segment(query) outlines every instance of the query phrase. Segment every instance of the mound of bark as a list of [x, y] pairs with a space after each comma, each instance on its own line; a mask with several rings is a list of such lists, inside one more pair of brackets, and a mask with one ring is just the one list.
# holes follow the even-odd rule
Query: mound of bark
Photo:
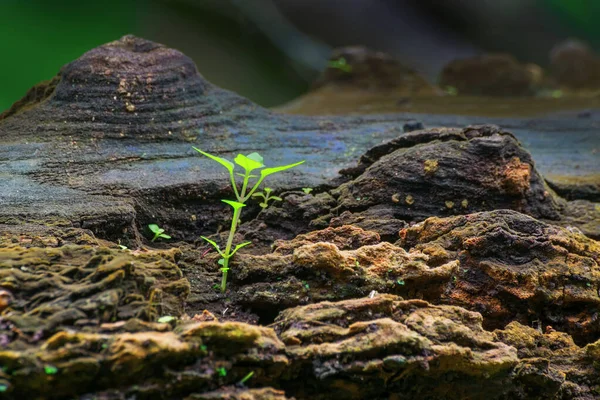
[[323, 399], [362, 399], [393, 394], [406, 398], [418, 398], [420, 393], [429, 398], [446, 398], [451, 399], [480, 398], [492, 388], [502, 392], [508, 390], [508, 374], [518, 361], [515, 349], [495, 340], [492, 334], [483, 330], [480, 315], [456, 307], [434, 306], [419, 300], [404, 301], [395, 296], [383, 295], [370, 299], [350, 300], [338, 303], [320, 303], [287, 310], [278, 317], [275, 326], [286, 345], [291, 364], [291, 374], [296, 381], [288, 384], [296, 390], [301, 390], [304, 397]]
[[506, 54], [488, 54], [471, 58], [454, 60], [444, 67], [440, 76], [440, 87], [453, 90], [455, 94], [489, 96], [519, 96], [534, 95], [540, 89], [544, 73], [540, 67], [534, 64], [523, 64], [517, 61], [513, 56]]
[[597, 91], [600, 87], [600, 74], [598, 70], [600, 66], [600, 59], [590, 46], [585, 43], [578, 40], [570, 39], [556, 45], [550, 53], [551, 69], [553, 77], [558, 85], [563, 88], [576, 91], [591, 92]]
[[526, 325], [534, 321], [571, 333], [577, 342], [584, 343], [596, 340], [600, 334], [600, 326], [597, 321], [600, 303], [600, 246], [598, 242], [588, 238], [575, 230], [550, 225], [514, 211], [503, 210], [448, 218], [431, 218], [419, 224], [401, 231], [401, 239], [397, 245], [428, 254], [439, 263], [458, 261], [459, 265], [452, 283], [440, 298], [442, 302], [461, 306], [483, 313], [487, 327], [500, 327], [515, 319]]
[[441, 92], [435, 87], [428, 83], [426, 79], [414, 70], [404, 65], [398, 60], [386, 53], [372, 50], [362, 46], [351, 46], [334, 49], [332, 53], [327, 67], [313, 85], [313, 90], [318, 89], [322, 90], [328, 88], [338, 90], [351, 89], [383, 91], [393, 92], [397, 95], [419, 96], [428, 95], [435, 95]]
[[511, 374], [513, 381], [517, 387], [510, 395], [500, 398], [513, 399], [596, 399], [600, 394], [599, 386], [600, 382], [597, 375], [598, 349], [598, 342], [582, 347], [577, 346], [569, 335], [556, 331], [550, 326], [543, 327], [536, 324], [535, 328], [523, 325], [517, 322], [512, 322], [503, 329], [494, 331], [495, 339], [516, 348], [519, 362]]
[[254, 382], [265, 384], [276, 380], [288, 362], [283, 352], [283, 345], [272, 330], [239, 323], [198, 322], [185, 324], [175, 331], [153, 331], [129, 333], [97, 333], [66, 331], [58, 332], [40, 345], [25, 349], [0, 351], [0, 359], [3, 369], [0, 373], [0, 384], [8, 398], [34, 398], [61, 399], [74, 397], [112, 399], [144, 398], [149, 399], [179, 399], [194, 393], [205, 393], [203, 397], [192, 396], [191, 398], [285, 399], [282, 393], [267, 389], [259, 390], [255, 393], [224, 388], [229, 385], [234, 385], [249, 373], [254, 371]]
[[162, 315], [181, 315], [183, 311], [183, 301], [189, 293], [190, 286], [175, 263], [176, 251], [143, 253], [136, 255], [127, 250], [117, 250], [98, 247], [69, 245], [58, 248], [26, 248], [18, 246], [0, 248], [0, 289], [3, 295], [0, 320], [0, 338], [3, 348], [19, 348], [25, 343], [34, 343], [53, 334], [58, 330], [67, 327], [81, 329], [103, 327], [107, 329], [121, 328], [110, 323], [131, 320], [123, 329], [143, 330], [160, 329], [144, 322], [153, 322]]
[[486, 328], [500, 328], [514, 320], [526, 324], [535, 320], [569, 333], [581, 344], [596, 340], [600, 334], [600, 326], [596, 322], [600, 304], [600, 245], [577, 230], [552, 225], [514, 211], [502, 210], [443, 218], [432, 218], [400, 231], [400, 239], [394, 244], [378, 240], [377, 234], [355, 227], [345, 226], [312, 232], [289, 241], [277, 241], [271, 254], [238, 257], [231, 274], [238, 302], [264, 316], [283, 308], [326, 300], [333, 301], [370, 295], [372, 291], [395, 294], [410, 298], [419, 298], [439, 304], [457, 305], [484, 314]]
[[416, 287], [428, 292], [432, 299], [443, 290], [458, 268], [457, 260], [435, 265], [429, 263], [429, 256], [419, 251], [409, 252], [388, 242], [380, 242], [377, 234], [350, 226], [342, 226], [299, 236], [294, 240], [277, 242], [273, 254], [239, 257], [231, 269], [236, 301], [262, 315], [268, 315], [287, 307], [327, 300], [332, 301], [367, 296], [373, 291], [398, 294], [406, 291], [405, 282], [414, 279]]
[[260, 214], [244, 231], [252, 238], [269, 242], [281, 237], [289, 237], [312, 229], [351, 224], [378, 232], [387, 239], [394, 240], [396, 231], [408, 222], [421, 221], [430, 216], [449, 216], [501, 209], [510, 209], [561, 225], [576, 227], [591, 237], [600, 237], [600, 207], [595, 203], [583, 200], [568, 202], [556, 195], [548, 186], [537, 170], [532, 158], [511, 133], [492, 125], [485, 125], [456, 129], [451, 128], [429, 129], [411, 132], [372, 148], [362, 156], [357, 166], [340, 171], [350, 180], [329, 191], [307, 195], [293, 192], [287, 195], [283, 204], [274, 206]]

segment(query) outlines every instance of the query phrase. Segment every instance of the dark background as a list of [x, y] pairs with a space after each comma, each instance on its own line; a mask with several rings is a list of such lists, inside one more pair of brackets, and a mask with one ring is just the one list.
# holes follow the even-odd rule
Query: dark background
[[65, 64], [91, 48], [131, 33], [177, 48], [193, 58], [202, 74], [215, 84], [235, 91], [265, 106], [281, 104], [301, 94], [324, 66], [332, 47], [360, 44], [391, 53], [434, 81], [443, 65], [452, 59], [487, 52], [510, 52], [523, 61], [547, 65], [549, 51], [556, 42], [572, 37], [583, 39], [596, 49], [600, 46], [600, 1], [592, 0], [145, 0], [68, 1], [64, 0], [0, 0], [0, 111], [7, 108], [37, 82], [51, 78]]

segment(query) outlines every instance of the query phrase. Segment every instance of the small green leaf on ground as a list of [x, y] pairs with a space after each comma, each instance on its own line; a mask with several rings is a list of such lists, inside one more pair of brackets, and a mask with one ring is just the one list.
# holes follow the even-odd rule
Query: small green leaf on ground
[[44, 370], [47, 375], [53, 375], [57, 374], [58, 370], [58, 368], [52, 365], [46, 365], [45, 367], [44, 365]]
[[177, 319], [175, 318], [177, 317], [169, 316], [162, 316], [156, 321], [159, 323], [169, 323]]

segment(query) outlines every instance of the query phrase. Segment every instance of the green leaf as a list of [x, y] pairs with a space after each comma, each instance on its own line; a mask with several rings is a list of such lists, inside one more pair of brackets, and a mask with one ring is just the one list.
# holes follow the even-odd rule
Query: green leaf
[[277, 196], [272, 196], [268, 199], [278, 201], [282, 201], [282, 198], [281, 198]]
[[[158, 225], [154, 224], [149, 224], [148, 227], [153, 233], [159, 233], [159, 232], [161, 229]], [[164, 232], [164, 230], [161, 231]]]
[[263, 202], [259, 203], [259, 206], [263, 208], [263, 209], [268, 207], [267, 203]]
[[330, 60], [328, 64], [330, 68], [338, 69], [344, 72], [348, 73], [352, 71], [352, 67], [351, 65], [347, 63], [346, 59], [342, 57], [338, 58], [340, 59], [334, 60]]
[[254, 160], [248, 157], [241, 154], [238, 154], [236, 158], [235, 157], [234, 162], [244, 168], [247, 172], [251, 172], [253, 170], [258, 168], [262, 168], [264, 165], [260, 162]]
[[210, 154], [198, 149], [195, 147], [193, 147], [195, 150], [209, 158], [219, 163], [223, 166], [231, 173], [233, 172], [234, 168], [234, 164], [227, 160]]
[[171, 239], [171, 236], [164, 234], [161, 233], [159, 236], [161, 238], [167, 239]]
[[252, 243], [250, 242], [243, 242], [245, 243], [238, 244], [231, 253], [230, 256], [230, 257], [234, 255], [238, 250]]
[[218, 260], [218, 264], [220, 265], [224, 265], [224, 263], [225, 259], [223, 258], [222, 258]]
[[256, 152], [255, 152], [248, 154], [246, 157], [250, 159], [260, 163], [263, 164], [264, 160], [262, 156], [258, 153]]
[[265, 196], [262, 192], [258, 192], [260, 193], [256, 193], [252, 194], [252, 197], [262, 197], [264, 200]]
[[223, 202], [230, 205], [231, 206], [236, 210], [241, 208], [245, 206], [245, 204], [239, 202], [228, 200], [220, 200]]
[[214, 247], [223, 258], [224, 256], [224, 255], [220, 249], [219, 245], [214, 241], [210, 239], [206, 238], [208, 237], [201, 236], [202, 239], [206, 241]]
[[270, 193], [272, 190], [271, 188], [267, 187], [264, 188], [265, 193], [270, 194]]
[[47, 375], [54, 375], [58, 373], [58, 368], [52, 365], [46, 365], [45, 367], [44, 365], [44, 370]]
[[304, 163], [305, 162], [304, 160], [296, 163], [283, 166], [273, 167], [269, 168], [265, 168], [260, 171], [261, 173], [261, 178], [263, 178], [269, 175], [282, 171], [295, 167]]
[[176, 320], [176, 317], [170, 316], [162, 316], [156, 321], [159, 323], [168, 323], [173, 321]]

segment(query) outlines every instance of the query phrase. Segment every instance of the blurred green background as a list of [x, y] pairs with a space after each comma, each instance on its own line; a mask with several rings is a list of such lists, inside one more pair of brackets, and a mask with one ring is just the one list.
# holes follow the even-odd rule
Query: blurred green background
[[235, 91], [265, 106], [281, 104], [305, 92], [324, 65], [333, 46], [361, 44], [392, 53], [433, 80], [443, 65], [454, 58], [490, 51], [510, 52], [522, 60], [547, 65], [547, 55], [554, 44], [569, 37], [579, 37], [597, 49], [600, 42], [600, 26], [596, 21], [600, 11], [600, 1], [589, 0], [274, 0], [105, 0], [101, 2], [58, 0], [0, 0], [0, 111], [6, 109], [36, 83], [53, 77], [62, 66], [92, 48], [131, 33], [177, 48], [193, 58], [202, 74], [215, 84]]

